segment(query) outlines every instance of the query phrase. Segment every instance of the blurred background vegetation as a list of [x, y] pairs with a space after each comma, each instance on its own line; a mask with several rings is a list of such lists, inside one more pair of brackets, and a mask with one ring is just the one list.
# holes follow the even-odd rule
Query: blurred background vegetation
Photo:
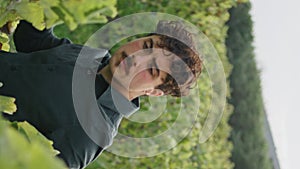
[[[253, 50], [252, 22], [249, 13], [251, 5], [245, 0], [143, 0], [138, 1], [134, 0], [24, 0], [0, 0], [0, 28], [9, 23], [15, 27], [20, 19], [25, 19], [41, 30], [56, 25], [54, 30], [56, 35], [60, 37], [67, 37], [75, 43], [84, 44], [89, 37], [106, 23], [117, 18], [130, 14], [141, 12], [160, 12], [172, 14], [181, 17], [195, 25], [207, 36], [216, 49], [223, 64], [227, 80], [227, 95], [228, 101], [221, 121], [214, 133], [205, 143], [200, 144], [198, 139], [201, 128], [210, 107], [212, 93], [209, 78], [205, 68], [199, 82], [201, 107], [193, 128], [190, 132], [175, 148], [154, 157], [142, 158], [127, 158], [118, 156], [105, 151], [100, 157], [87, 167], [87, 169], [158, 169], [234, 169], [271, 169], [272, 165], [267, 154], [268, 150], [264, 136], [262, 123], [264, 118], [259, 75], [256, 65]], [[26, 123], [9, 123], [0, 119], [0, 168], [8, 168], [12, 169], [23, 168], [33, 169], [40, 168], [64, 168], [62, 162], [54, 157], [55, 151], [51, 147], [51, 141], [46, 140], [33, 127]], [[127, 120], [123, 120], [119, 130], [121, 134], [137, 137], [146, 136], [154, 131], [160, 133], [167, 129], [176, 119], [178, 106], [169, 101], [167, 108], [169, 113], [163, 113], [161, 117], [150, 123], [134, 123]], [[14, 98], [0, 95], [0, 112], [11, 113], [15, 112]], [[2, 32], [11, 30], [1, 30], [0, 35], [0, 49], [13, 52], [13, 45], [10, 41], [11, 37]], [[142, 98], [142, 104], [141, 111], [147, 110], [148, 98]]]

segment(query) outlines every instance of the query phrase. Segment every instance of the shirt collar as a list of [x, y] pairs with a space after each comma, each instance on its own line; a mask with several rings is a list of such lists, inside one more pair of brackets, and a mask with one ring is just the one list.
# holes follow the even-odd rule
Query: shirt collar
[[140, 106], [139, 103], [139, 98], [136, 98], [131, 101], [130, 101], [126, 98], [120, 93], [115, 89], [113, 87], [109, 86], [103, 94], [99, 97], [97, 101], [100, 105], [108, 108], [123, 115], [123, 116], [128, 117], [138, 110]]
[[108, 60], [107, 58], [110, 58], [110, 55], [106, 49], [101, 49], [91, 48], [87, 46], [84, 46], [81, 50], [80, 55], [81, 56], [77, 58], [76, 64], [80, 65], [81, 67], [89, 70], [90, 72], [91, 70], [91, 74], [96, 74], [100, 68], [101, 69], [104, 66], [106, 65], [102, 63]]

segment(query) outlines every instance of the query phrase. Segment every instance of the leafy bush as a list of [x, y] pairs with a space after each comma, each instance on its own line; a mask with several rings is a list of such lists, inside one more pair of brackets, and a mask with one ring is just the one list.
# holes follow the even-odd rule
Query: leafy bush
[[[51, 27], [58, 24], [63, 23], [71, 30], [77, 29], [78, 25], [96, 23], [105, 23], [109, 20], [107, 18], [115, 17], [117, 13], [115, 6], [116, 2], [115, 0], [66, 0], [68, 1], [62, 0], [0, 0], [0, 28], [7, 24], [12, 24], [13, 27], [16, 27], [19, 20], [24, 19], [33, 24], [33, 26], [40, 30]], [[0, 34], [0, 42], [1, 46], [5, 46], [2, 48], [8, 51], [8, 38], [5, 34]]]

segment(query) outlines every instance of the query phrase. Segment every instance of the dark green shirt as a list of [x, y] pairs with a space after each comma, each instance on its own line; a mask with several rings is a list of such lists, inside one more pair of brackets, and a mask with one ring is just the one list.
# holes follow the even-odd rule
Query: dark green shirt
[[[104, 66], [108, 60], [103, 58], [109, 58], [110, 56], [107, 50], [101, 49], [95, 49], [74, 44], [68, 39], [59, 39], [54, 36], [51, 29], [42, 31], [35, 30], [30, 24], [22, 20], [16, 30], [14, 36], [14, 40], [18, 53], [11, 53], [0, 51], [0, 80], [4, 85], [0, 90], [0, 95], [16, 97], [17, 111], [13, 116], [3, 114], [4, 117], [12, 121], [28, 121], [49, 139], [53, 140], [54, 144], [54, 148], [60, 151], [59, 157], [65, 161], [69, 168], [83, 168], [96, 158], [103, 150], [112, 144], [113, 137], [117, 134], [118, 127], [123, 116], [129, 116], [139, 108], [139, 103], [138, 98], [131, 102], [129, 101], [105, 82], [101, 75], [96, 75], [98, 69]], [[93, 89], [74, 88], [72, 79], [75, 63], [80, 65], [80, 72], [83, 77]], [[85, 59], [81, 60], [77, 60], [78, 56], [83, 49], [85, 50], [85, 57], [92, 60], [91, 64], [85, 64]], [[73, 98], [74, 91], [79, 93], [81, 97], [77, 100]], [[76, 109], [74, 105], [80, 105], [80, 110]], [[94, 92], [92, 97], [88, 94]]]

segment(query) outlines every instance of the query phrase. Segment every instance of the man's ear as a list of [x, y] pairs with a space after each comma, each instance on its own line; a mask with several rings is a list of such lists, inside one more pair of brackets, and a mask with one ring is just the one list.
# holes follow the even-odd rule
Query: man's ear
[[149, 90], [145, 90], [145, 94], [149, 96], [160, 96], [164, 95], [164, 92], [162, 90], [158, 89], [147, 89]]

